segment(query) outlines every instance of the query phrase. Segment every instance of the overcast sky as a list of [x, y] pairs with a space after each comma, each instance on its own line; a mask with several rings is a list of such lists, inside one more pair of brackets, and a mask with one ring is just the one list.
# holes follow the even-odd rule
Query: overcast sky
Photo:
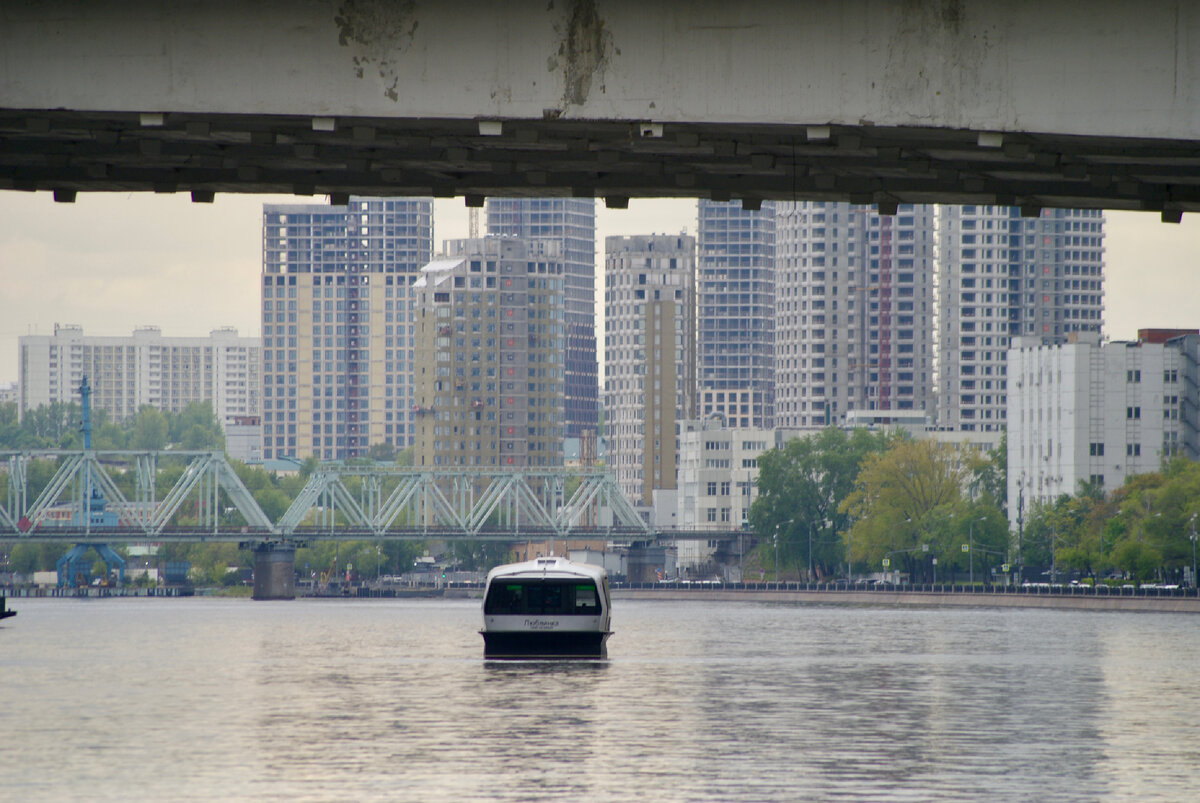
[[[261, 269], [261, 206], [267, 202], [303, 203], [323, 200], [286, 196], [219, 195], [213, 204], [192, 204], [188, 195], [80, 193], [75, 204], [55, 204], [50, 193], [0, 192], [0, 387], [17, 380], [17, 339], [24, 334], [52, 334], [55, 323], [81, 325], [86, 335], [129, 335], [136, 326], [155, 325], [167, 336], [204, 336], [217, 327], [231, 326], [252, 337], [260, 334], [258, 280]], [[1200, 217], [1185, 215], [1182, 225], [1161, 224], [1157, 213], [1108, 213], [1106, 231], [1105, 334], [1112, 339], [1131, 339], [1142, 327], [1200, 327]], [[632, 200], [628, 210], [608, 210], [598, 201], [598, 274], [603, 274], [603, 237], [616, 234], [696, 232], [695, 201]], [[435, 249], [444, 239], [467, 236], [467, 213], [461, 198], [435, 201]]]

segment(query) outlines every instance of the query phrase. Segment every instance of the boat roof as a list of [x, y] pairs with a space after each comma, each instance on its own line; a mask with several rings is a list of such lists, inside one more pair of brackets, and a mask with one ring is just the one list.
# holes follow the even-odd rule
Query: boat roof
[[562, 557], [543, 557], [528, 561], [497, 566], [488, 573], [487, 579], [489, 583], [495, 578], [558, 578], [587, 577], [599, 583], [607, 576], [603, 567], [593, 564], [574, 562]]

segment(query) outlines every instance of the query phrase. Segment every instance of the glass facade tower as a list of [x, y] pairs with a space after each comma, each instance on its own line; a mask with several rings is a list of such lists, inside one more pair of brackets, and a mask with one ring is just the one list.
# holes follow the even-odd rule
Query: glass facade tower
[[775, 276], [776, 236], [775, 205], [767, 202], [757, 211], [743, 210], [739, 202], [726, 203], [700, 200], [698, 206], [698, 355], [699, 409], [702, 416], [720, 415], [728, 427], [771, 427], [775, 426]]

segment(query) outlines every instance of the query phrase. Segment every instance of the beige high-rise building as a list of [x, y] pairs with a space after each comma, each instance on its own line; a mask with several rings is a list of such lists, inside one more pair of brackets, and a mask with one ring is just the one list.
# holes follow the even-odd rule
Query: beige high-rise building
[[552, 241], [529, 242], [512, 238], [492, 237], [447, 242], [448, 254], [425, 265], [413, 287], [416, 298], [414, 380], [415, 462], [416, 466], [485, 468], [556, 467], [563, 464], [564, 412], [564, 369], [563, 264], [559, 246]]
[[696, 416], [696, 238], [682, 234], [607, 237], [605, 241], [605, 427], [607, 439], [607, 460], [624, 495], [636, 505], [651, 506], [654, 490], [668, 490], [677, 488], [678, 448], [678, 422]]
[[266, 204], [263, 211], [262, 341], [263, 351], [263, 455], [264, 459], [316, 457], [327, 460], [366, 457], [372, 444], [402, 449], [411, 443], [411, 286], [421, 265], [428, 263], [432, 250], [432, 201], [426, 198], [352, 198], [347, 205], [299, 204]]

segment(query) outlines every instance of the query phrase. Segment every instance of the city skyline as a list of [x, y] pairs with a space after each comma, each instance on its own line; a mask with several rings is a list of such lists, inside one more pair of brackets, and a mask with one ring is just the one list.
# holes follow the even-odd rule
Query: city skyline
[[[241, 336], [261, 336], [258, 286], [262, 261], [261, 207], [267, 203], [320, 203], [323, 199], [292, 196], [219, 196], [213, 204], [192, 204], [186, 195], [81, 194], [75, 204], [54, 204], [49, 193], [0, 192], [0, 277], [6, 290], [0, 296], [0, 386], [17, 381], [17, 339], [24, 334], [51, 334], [56, 323], [82, 326], [87, 335], [120, 335], [138, 326], [159, 326], [170, 337], [202, 336], [217, 328], [235, 327]], [[1200, 315], [1192, 311], [1192, 301], [1200, 292], [1200, 216], [1185, 216], [1181, 225], [1162, 224], [1154, 213], [1106, 212], [1104, 335], [1111, 339], [1134, 339], [1138, 327], [1200, 328]], [[696, 232], [696, 202], [692, 199], [632, 199], [628, 210], [614, 210], [597, 203], [597, 254], [602, 253], [604, 236]], [[469, 214], [460, 197], [434, 201], [434, 249], [439, 253], [444, 240], [467, 236]], [[597, 329], [601, 326], [602, 304], [597, 307]]]

